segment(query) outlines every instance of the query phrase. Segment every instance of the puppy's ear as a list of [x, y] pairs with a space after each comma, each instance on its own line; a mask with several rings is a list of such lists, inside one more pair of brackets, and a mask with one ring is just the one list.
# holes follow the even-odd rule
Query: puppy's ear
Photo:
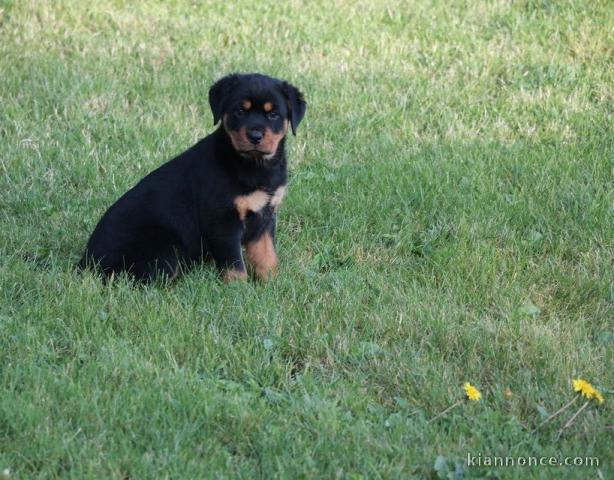
[[209, 90], [209, 102], [213, 115], [214, 125], [218, 123], [224, 110], [224, 105], [229, 93], [234, 85], [238, 82], [239, 75], [233, 74], [222, 78], [215, 83]]
[[296, 135], [296, 129], [303, 118], [305, 114], [307, 105], [301, 92], [294, 86], [286, 82], [282, 82], [282, 90], [287, 100], [290, 122], [293, 134]]

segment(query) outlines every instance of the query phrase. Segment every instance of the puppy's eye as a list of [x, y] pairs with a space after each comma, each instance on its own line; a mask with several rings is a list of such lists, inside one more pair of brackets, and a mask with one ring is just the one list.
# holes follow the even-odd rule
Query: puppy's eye
[[280, 115], [278, 113], [274, 112], [269, 112], [267, 115], [267, 117], [268, 119], [273, 121], [278, 119]]
[[244, 108], [240, 107], [235, 110], [235, 114], [238, 116], [243, 116], [245, 114], [246, 110]]

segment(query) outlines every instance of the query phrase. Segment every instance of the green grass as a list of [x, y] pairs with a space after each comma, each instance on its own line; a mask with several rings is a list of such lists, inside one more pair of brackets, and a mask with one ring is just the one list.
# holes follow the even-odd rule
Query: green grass
[[[461, 466], [465, 478], [606, 478], [613, 474], [614, 330], [613, 322], [614, 12], [609, 1], [454, 1], [224, 2], [0, 1], [0, 469], [11, 468], [11, 478], [438, 478], [436, 458]], [[270, 284], [222, 284], [209, 264], [195, 269], [170, 286], [136, 287], [123, 280], [104, 287], [95, 277], [72, 270], [88, 236], [106, 207], [141, 177], [213, 130], [206, 94], [212, 81], [232, 71], [258, 71], [290, 80], [305, 92], [310, 108], [289, 148], [291, 184], [279, 218], [280, 277]], [[462, 468], [468, 453], [486, 455], [599, 457], [600, 467]], [[593, 382], [607, 398], [603, 406], [592, 406], [557, 440], [557, 431], [573, 410], [531, 434], [540, 420], [572, 398], [571, 379], [579, 376]], [[481, 388], [483, 402], [462, 405], [431, 424], [427, 420], [461, 398], [465, 380]]]

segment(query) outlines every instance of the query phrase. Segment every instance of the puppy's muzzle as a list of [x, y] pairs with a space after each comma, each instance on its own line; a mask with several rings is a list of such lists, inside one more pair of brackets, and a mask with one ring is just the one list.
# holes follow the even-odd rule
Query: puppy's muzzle
[[258, 145], [262, 140], [264, 136], [264, 130], [261, 128], [252, 128], [247, 131], [246, 135], [250, 143], [254, 145]]

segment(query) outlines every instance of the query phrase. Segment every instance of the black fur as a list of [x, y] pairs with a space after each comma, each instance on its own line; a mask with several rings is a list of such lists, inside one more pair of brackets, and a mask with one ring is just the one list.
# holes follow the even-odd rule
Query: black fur
[[[80, 263], [81, 267], [94, 266], [107, 276], [125, 271], [139, 280], [149, 281], [158, 277], [174, 278], [180, 267], [210, 256], [220, 271], [233, 271], [243, 275], [246, 270], [242, 253], [242, 246], [259, 238], [267, 231], [274, 240], [277, 213], [270, 202], [259, 211], [249, 211], [242, 220], [235, 203], [237, 198], [260, 190], [272, 195], [287, 182], [287, 164], [284, 149], [285, 137], [280, 139], [275, 152], [258, 152], [259, 145], [238, 151], [231, 140], [231, 132], [243, 142], [241, 131], [264, 135], [263, 144], [284, 134], [289, 122], [293, 133], [305, 114], [306, 104], [301, 93], [289, 83], [259, 74], [233, 74], [219, 80], [210, 88], [209, 99], [215, 123], [223, 120], [218, 129], [178, 156], [152, 172], [116, 201], [105, 213], [92, 234]], [[264, 112], [265, 102], [273, 103], [274, 111]], [[251, 107], [246, 111], [242, 106], [247, 98]]]

